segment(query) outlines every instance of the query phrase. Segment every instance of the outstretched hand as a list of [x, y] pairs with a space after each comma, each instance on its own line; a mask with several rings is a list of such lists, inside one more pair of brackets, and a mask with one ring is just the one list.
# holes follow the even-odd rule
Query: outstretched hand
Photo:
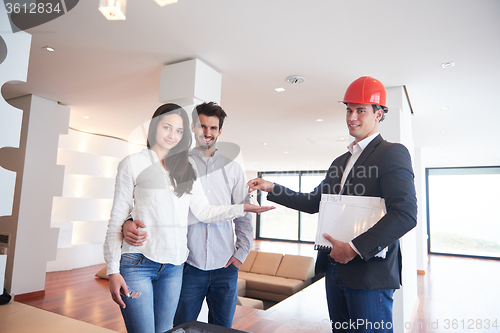
[[337, 240], [332, 237], [328, 234], [322, 234], [332, 245], [332, 249], [329, 255], [338, 263], [345, 264], [351, 261], [357, 254], [348, 243]]
[[275, 184], [272, 182], [264, 180], [260, 178], [256, 178], [247, 182], [246, 186], [248, 187], [248, 193], [252, 192], [256, 190], [260, 190], [266, 192], [272, 192], [273, 189]]
[[244, 212], [256, 213], [257, 214], [269, 211], [274, 209], [277, 207], [271, 206], [259, 206], [251, 204], [244, 204]]

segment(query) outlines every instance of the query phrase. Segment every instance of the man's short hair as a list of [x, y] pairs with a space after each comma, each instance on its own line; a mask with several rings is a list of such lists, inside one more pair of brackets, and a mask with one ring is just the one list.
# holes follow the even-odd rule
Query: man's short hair
[[192, 115], [192, 121], [195, 126], [198, 121], [198, 115], [204, 115], [209, 117], [214, 116], [219, 119], [219, 130], [221, 130], [224, 122], [224, 119], [228, 116], [225, 112], [217, 103], [213, 102], [206, 102], [196, 106], [193, 110]]
[[388, 108], [383, 106], [379, 105], [372, 104], [373, 110], [375, 114], [377, 111], [378, 110], [382, 110], [383, 112], [381, 119], [380, 118], [379, 122], [382, 122], [385, 118], [386, 113], [388, 112]]

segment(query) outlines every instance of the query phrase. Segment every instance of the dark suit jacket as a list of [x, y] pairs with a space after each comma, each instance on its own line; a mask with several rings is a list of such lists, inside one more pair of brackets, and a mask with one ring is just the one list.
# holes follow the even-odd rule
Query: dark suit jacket
[[[380, 197], [385, 199], [387, 214], [371, 228], [354, 239], [353, 243], [363, 257], [357, 256], [347, 264], [337, 264], [337, 269], [343, 283], [348, 287], [354, 289], [399, 289], [401, 282], [401, 253], [399, 245], [399, 238], [416, 226], [417, 208], [413, 173], [410, 156], [407, 149], [401, 144], [387, 142], [378, 134], [362, 152], [349, 174], [341, 194]], [[318, 212], [322, 193], [339, 194], [343, 171], [351, 154], [347, 152], [333, 161], [324, 180], [311, 193], [298, 193], [277, 184], [272, 192], [268, 194], [268, 200], [278, 203], [287, 207], [310, 213]], [[319, 250], [316, 265], [316, 273], [323, 272], [330, 263], [329, 253]], [[389, 248], [385, 259], [373, 257], [385, 247]]]

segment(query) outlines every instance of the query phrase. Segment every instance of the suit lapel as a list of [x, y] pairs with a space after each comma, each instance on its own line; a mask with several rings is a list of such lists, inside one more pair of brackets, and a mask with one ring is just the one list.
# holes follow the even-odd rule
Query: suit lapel
[[383, 139], [380, 134], [378, 136], [373, 139], [363, 151], [356, 162], [353, 167], [360, 166], [358, 165], [363, 165], [366, 159], [373, 151], [383, 140]]

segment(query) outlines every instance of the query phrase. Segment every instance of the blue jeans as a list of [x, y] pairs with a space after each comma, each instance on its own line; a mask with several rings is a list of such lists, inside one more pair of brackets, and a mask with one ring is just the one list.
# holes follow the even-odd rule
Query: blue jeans
[[200, 312], [203, 301], [206, 297], [209, 310], [208, 319], [208, 323], [227, 327], [231, 328], [237, 300], [237, 287], [238, 269], [233, 264], [226, 268], [204, 271], [185, 263], [181, 294], [176, 314], [174, 320], [174, 326], [193, 320], [196, 320]]
[[172, 327], [173, 319], [178, 302], [182, 281], [182, 271], [183, 265], [161, 264], [150, 260], [140, 253], [125, 253], [121, 255], [120, 268], [120, 272], [128, 286], [130, 297], [122, 296], [127, 308], [121, 308], [122, 315], [124, 319], [128, 333], [138, 332], [142, 333], [157, 332], [165, 332]]
[[375, 332], [380, 333], [382, 332], [393, 333], [392, 324], [393, 289], [378, 289], [374, 290], [356, 289], [347, 288], [342, 282], [338, 274], [336, 265], [330, 264], [327, 270], [325, 278], [327, 299], [332, 329], [333, 332]]

